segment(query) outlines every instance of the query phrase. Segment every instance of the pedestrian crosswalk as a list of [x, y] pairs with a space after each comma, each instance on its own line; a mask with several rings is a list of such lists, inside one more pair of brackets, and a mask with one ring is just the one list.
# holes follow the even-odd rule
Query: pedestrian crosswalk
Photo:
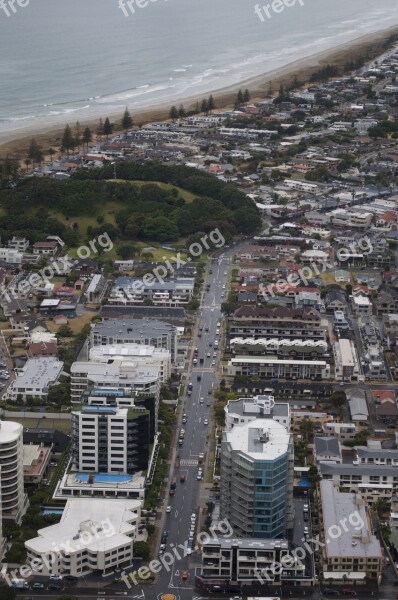
[[180, 462], [180, 466], [193, 466], [193, 467], [198, 465], [198, 460], [196, 459], [181, 459]]

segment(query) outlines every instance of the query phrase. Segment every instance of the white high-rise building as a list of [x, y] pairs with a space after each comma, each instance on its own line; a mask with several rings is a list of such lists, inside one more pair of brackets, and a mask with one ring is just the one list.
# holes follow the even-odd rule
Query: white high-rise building
[[23, 469], [23, 428], [21, 424], [10, 421], [0, 421], [0, 501], [2, 515], [3, 519], [12, 519], [19, 522], [23, 514], [26, 507], [24, 488]]

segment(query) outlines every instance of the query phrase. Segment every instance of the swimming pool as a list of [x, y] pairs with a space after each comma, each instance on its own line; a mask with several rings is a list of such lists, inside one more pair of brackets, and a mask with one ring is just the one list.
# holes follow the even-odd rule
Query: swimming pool
[[43, 509], [42, 512], [43, 515], [53, 515], [51, 514], [58, 515], [62, 515], [64, 511], [63, 509], [47, 508], [49, 509]]
[[93, 477], [94, 483], [117, 483], [130, 481], [132, 478], [132, 476], [128, 474], [95, 474], [91, 475], [87, 473], [76, 473], [76, 478], [83, 482], [88, 482], [89, 477]]

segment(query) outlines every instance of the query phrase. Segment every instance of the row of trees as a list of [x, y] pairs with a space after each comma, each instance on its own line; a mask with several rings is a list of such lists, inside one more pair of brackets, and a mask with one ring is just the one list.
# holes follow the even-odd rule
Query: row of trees
[[202, 113], [207, 115], [213, 111], [216, 107], [214, 99], [211, 94], [208, 99], [204, 98], [201, 103], [197, 102], [195, 108], [192, 110], [187, 112], [181, 103], [178, 109], [174, 104], [170, 109], [169, 116], [170, 119], [174, 120], [188, 116]]
[[[88, 146], [93, 138], [91, 129], [87, 126], [82, 130], [80, 123], [77, 122], [73, 131], [68, 123], [64, 129], [61, 141], [61, 151], [68, 154], [81, 147], [88, 149]], [[30, 165], [41, 164], [46, 154], [52, 159], [56, 152], [53, 148], [49, 148], [46, 153], [34, 138], [32, 138], [28, 150], [27, 157], [25, 163], [27, 170]], [[99, 124], [96, 130], [97, 137], [101, 139], [103, 135], [108, 139], [113, 132], [116, 126], [113, 122], [112, 124], [108, 116], [104, 121], [100, 119]], [[133, 126], [133, 120], [126, 106], [126, 108], [120, 123], [122, 129], [126, 131]], [[0, 178], [2, 173], [0, 170]]]

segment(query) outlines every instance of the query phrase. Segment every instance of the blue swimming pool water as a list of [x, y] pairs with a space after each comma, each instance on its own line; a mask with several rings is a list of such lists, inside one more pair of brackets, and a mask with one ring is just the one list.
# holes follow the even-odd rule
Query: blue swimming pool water
[[43, 509], [42, 514], [45, 515], [55, 514], [56, 515], [62, 515], [64, 511], [62, 510], [64, 509], [54, 509], [48, 508], [50, 509]]
[[[94, 474], [94, 483], [113, 483], [124, 482], [128, 481], [132, 479], [131, 475], [125, 474]], [[85, 473], [77, 473], [76, 478], [83, 482], [87, 482], [89, 478], [89, 474]]]

